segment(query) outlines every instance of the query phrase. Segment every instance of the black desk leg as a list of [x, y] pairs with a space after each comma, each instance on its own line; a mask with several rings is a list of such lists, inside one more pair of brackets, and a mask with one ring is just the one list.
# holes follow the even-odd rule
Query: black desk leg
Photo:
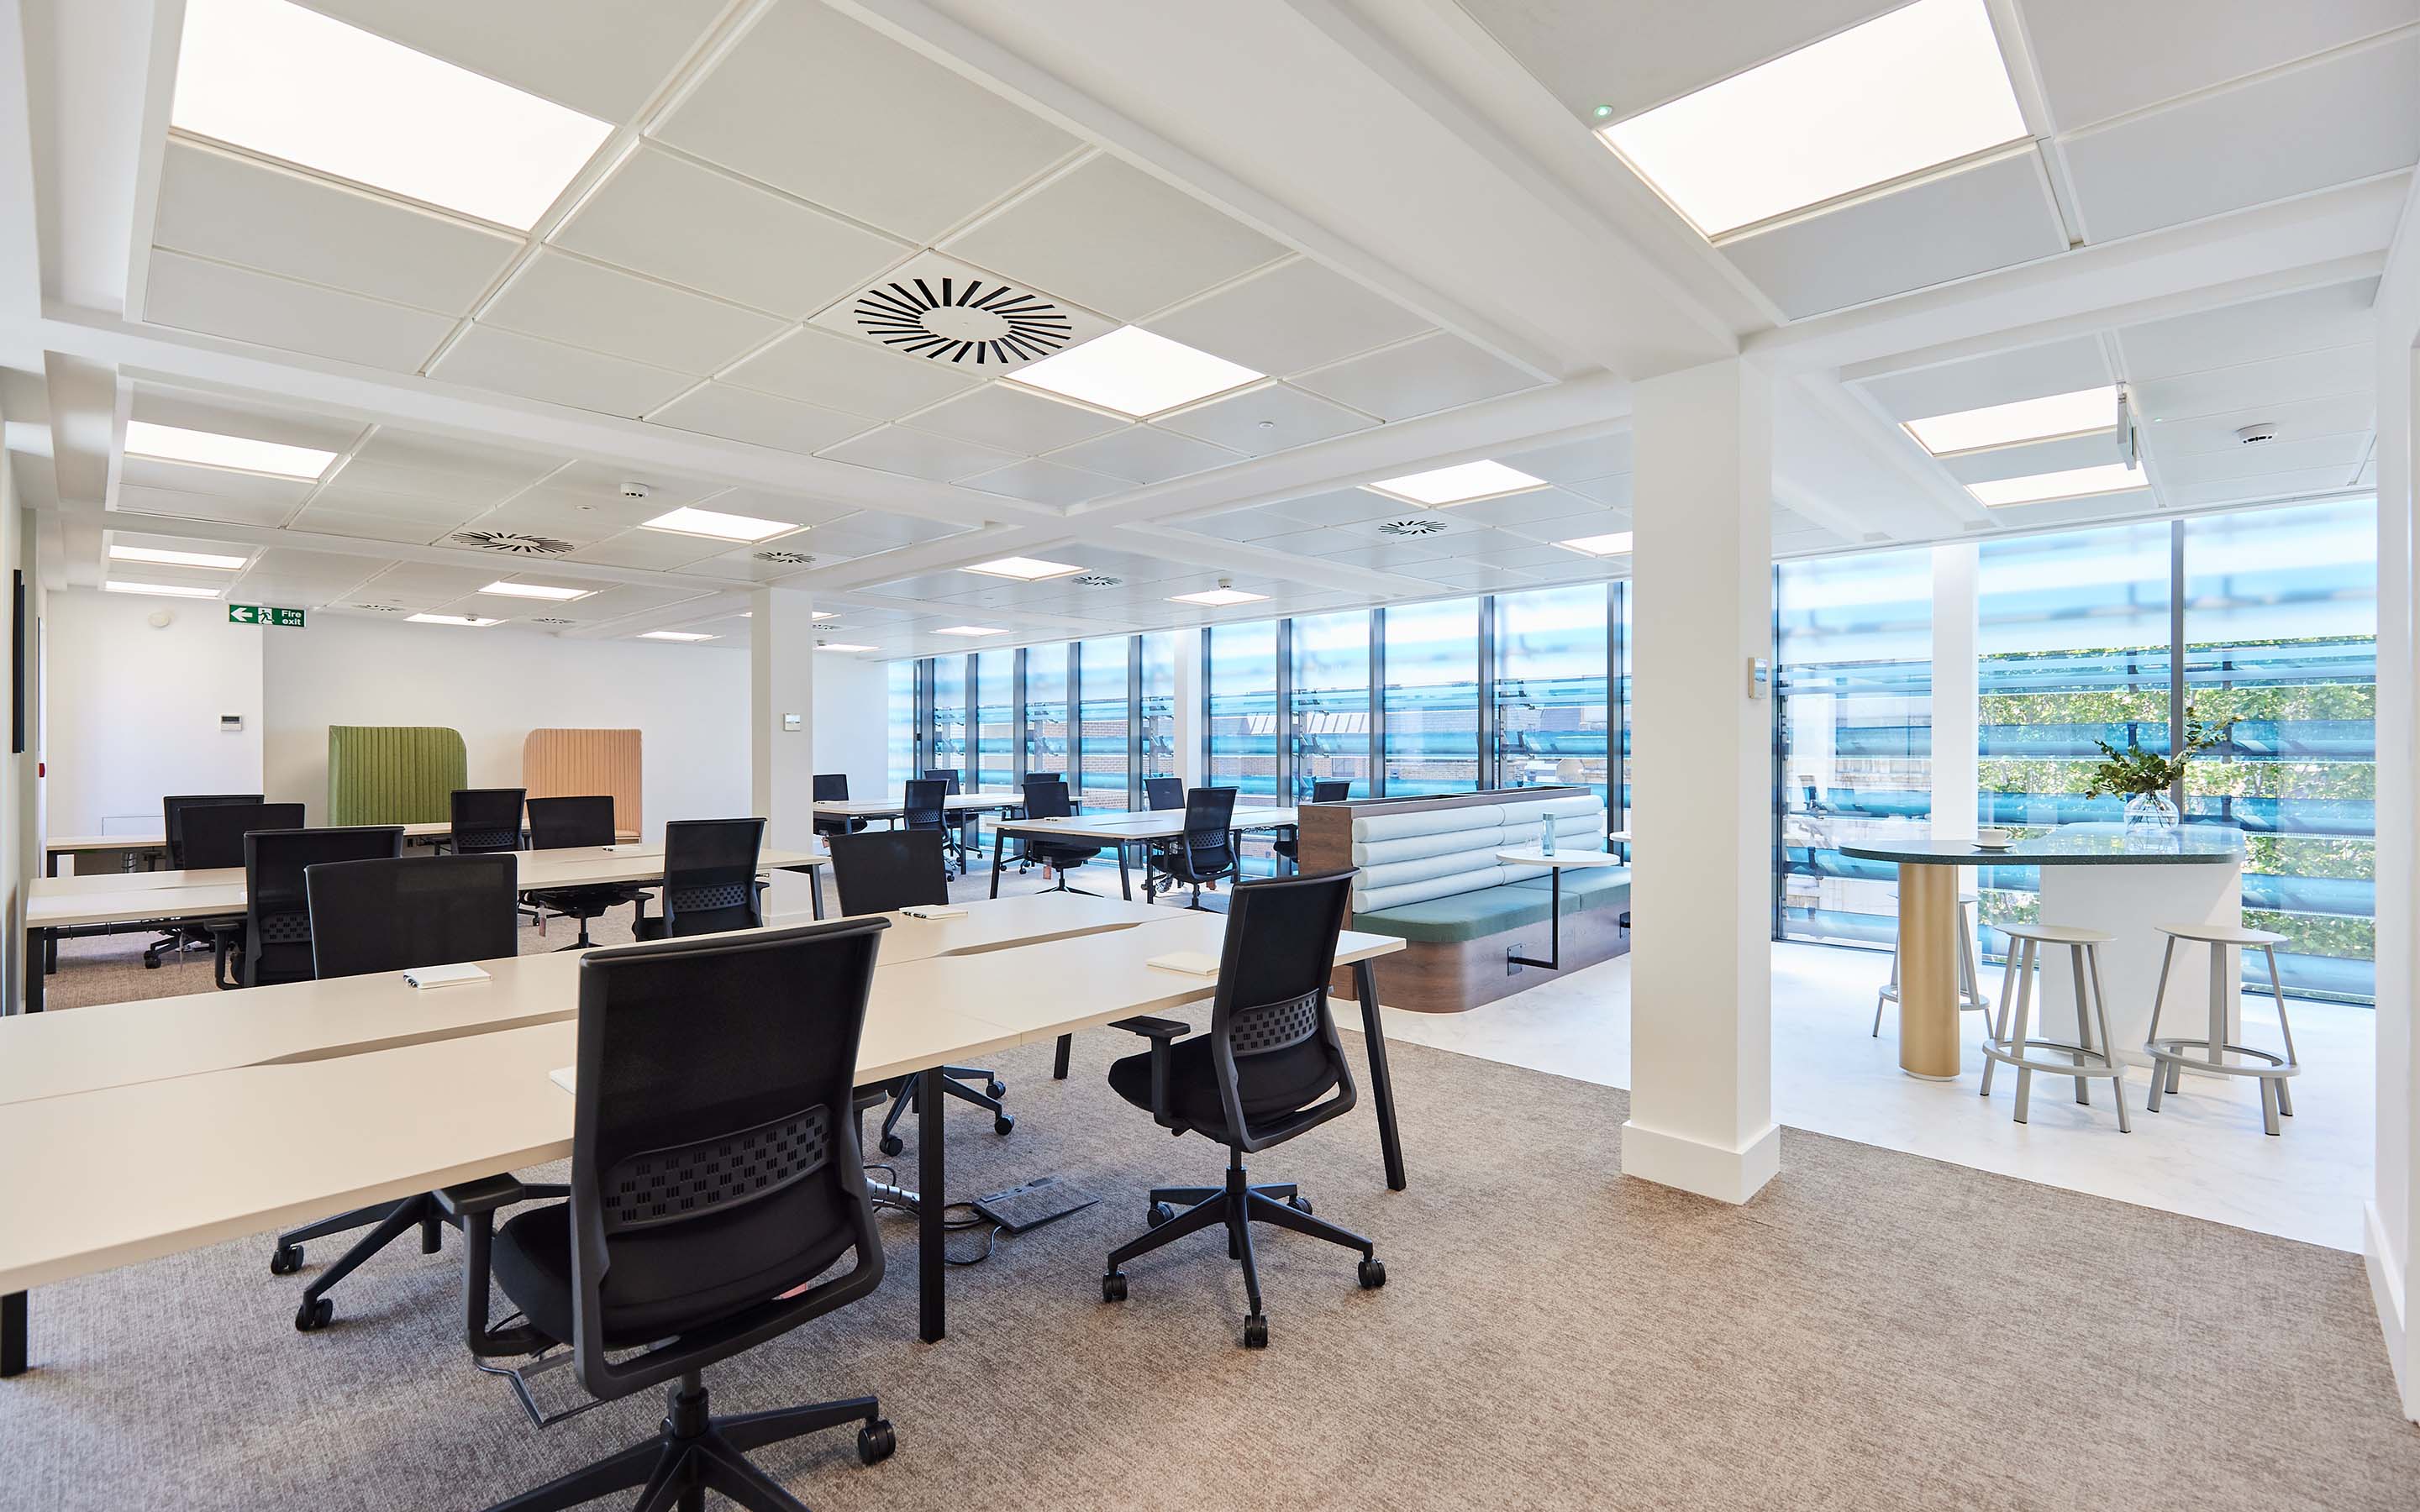
[[920, 1338], [930, 1344], [945, 1337], [945, 1230], [943, 1221], [945, 1192], [943, 1103], [945, 1100], [940, 1067], [932, 1067], [918, 1073], [919, 1243], [918, 1263]]
[[996, 827], [994, 852], [989, 896], [996, 900], [998, 894], [1003, 861], [1004, 843], [1006, 836], [1005, 830]]
[[1072, 1046], [1072, 1034], [1062, 1034], [1056, 1043], [1053, 1076], [1057, 1080], [1064, 1080], [1068, 1077]]
[[16, 1377], [25, 1372], [28, 1361], [27, 1321], [27, 1293], [19, 1290], [0, 1297], [0, 1378]]
[[1404, 1165], [1373, 965], [1369, 960], [1354, 964], [1357, 993], [1360, 1001], [1373, 1102], [1378, 1124], [1387, 1183], [1391, 1190], [1404, 1190], [1407, 1182]]
[[1121, 881], [1122, 898], [1129, 903], [1132, 899], [1132, 889], [1129, 865], [1127, 842], [1121, 839], [1116, 844]]
[[1521, 954], [1517, 946], [1508, 948], [1508, 964], [1512, 967], [1528, 966], [1559, 971], [1559, 887], [1560, 868], [1551, 868], [1550, 872], [1550, 947], [1548, 958], [1543, 961], [1528, 958]]
[[825, 910], [821, 881], [821, 868], [809, 868], [807, 873], [810, 879], [811, 892], [812, 918], [818, 921], [825, 918]]
[[51, 931], [40, 928], [27, 930], [26, 948], [23, 960], [23, 1011], [39, 1013], [44, 1009], [46, 969], [44, 956], [51, 938]]

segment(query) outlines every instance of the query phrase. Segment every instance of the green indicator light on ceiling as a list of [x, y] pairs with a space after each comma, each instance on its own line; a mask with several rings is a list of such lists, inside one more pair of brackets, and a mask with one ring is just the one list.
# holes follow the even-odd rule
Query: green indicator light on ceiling
[[1601, 104], [1593, 108], [1593, 115], [1600, 119], [1610, 117], [1614, 112], [1610, 105]]

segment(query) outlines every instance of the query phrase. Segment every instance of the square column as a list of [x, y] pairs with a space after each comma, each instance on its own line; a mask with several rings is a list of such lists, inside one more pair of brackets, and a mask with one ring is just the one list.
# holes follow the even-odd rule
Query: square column
[[[813, 683], [815, 634], [811, 594], [796, 590], [758, 589], [751, 594], [750, 753], [752, 811], [768, 820], [766, 842], [770, 849], [804, 850], [814, 843], [813, 781], [814, 763]], [[880, 711], [868, 710], [867, 718], [880, 718]]]
[[[1939, 840], [1973, 840], [1978, 825], [1979, 755], [1978, 548], [1970, 542], [1932, 548], [1931, 670], [1930, 722], [1931, 824], [1932, 837]], [[1960, 878], [1962, 886], [1971, 885], [1971, 876]]]
[[[1777, 1171], [1778, 1137], [1771, 1100], [1772, 752], [1771, 379], [1761, 369], [1734, 358], [1637, 383], [1635, 393], [1634, 704], [1632, 1105], [1621, 1146], [1624, 1173], [1735, 1203], [1746, 1201]], [[1751, 670], [1761, 664], [1765, 685], [1752, 691]]]

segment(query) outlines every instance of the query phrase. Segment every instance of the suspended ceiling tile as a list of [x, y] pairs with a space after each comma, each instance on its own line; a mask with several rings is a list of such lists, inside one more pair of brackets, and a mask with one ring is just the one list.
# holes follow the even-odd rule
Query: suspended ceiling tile
[[2038, 151], [2029, 143], [1993, 159], [1723, 241], [1719, 251], [1778, 306], [1786, 317], [1796, 319], [2061, 253], [2069, 246]]
[[1634, 454], [1633, 434], [1626, 430], [1586, 440], [1507, 455], [1498, 459], [1521, 471], [1557, 483], [1566, 483], [1632, 471]]
[[365, 442], [336, 476], [335, 483], [374, 492], [452, 500], [489, 506], [555, 471], [560, 460], [381, 428]]
[[1633, 503], [1634, 475], [1627, 472], [1561, 485], [1566, 490], [1601, 504], [1627, 509]]
[[507, 568], [482, 564], [459, 566], [422, 563], [396, 563], [359, 585], [356, 597], [421, 607], [451, 601], [503, 575]]
[[823, 450], [826, 457], [858, 466], [938, 481], [949, 481], [997, 469], [1018, 459], [1017, 454], [892, 424]]
[[1272, 512], [1267, 506], [1221, 512], [1187, 520], [1179, 527], [1190, 533], [1216, 540], [1262, 543], [1272, 537], [1291, 535], [1319, 528], [1305, 521]]
[[[451, 526], [483, 512], [496, 501], [450, 497], [426, 497], [388, 494], [352, 485], [349, 474], [319, 489], [310, 500], [311, 509], [363, 516], [375, 516], [420, 527]], [[423, 528], [423, 536], [434, 531]]]
[[1591, 511], [1590, 500], [1560, 488], [1549, 488], [1452, 506], [1453, 514], [1476, 523], [1501, 528], [1530, 521], [1554, 519]]
[[1045, 504], [1065, 506], [1125, 490], [1126, 486], [1118, 480], [1038, 459], [1016, 463], [995, 471], [974, 475], [964, 480], [967, 487]]
[[1859, 383], [1894, 420], [1916, 419], [2107, 385], [2116, 381], [2100, 339], [2088, 335], [1864, 379]]
[[1725, 0], [1716, 22], [1703, 7], [1683, 4], [1608, 6], [1601, 0], [1462, 0], [1462, 6], [1575, 116], [1590, 117], [1596, 105], [1609, 105], [1618, 119], [1690, 92], [1893, 8], [1896, 0]]
[[120, 484], [116, 507], [122, 512], [264, 527], [278, 527], [292, 511], [292, 506], [256, 499], [194, 493], [131, 484]]
[[1153, 484], [1206, 471], [1239, 459], [1239, 453], [1145, 424], [1135, 424], [1049, 454], [1052, 460], [1103, 473], [1138, 485]]
[[480, 323], [675, 371], [699, 375], [713, 372], [772, 338], [783, 326], [774, 317], [551, 250], [540, 250], [480, 315]]
[[601, 119], [624, 121], [646, 103], [726, 7], [726, 0], [514, 0], [508, 5], [402, 3], [398, 0], [309, 0], [315, 9]]
[[727, 384], [707, 382], [645, 416], [648, 421], [684, 430], [799, 453], [812, 453], [870, 428], [876, 423], [870, 418], [806, 405]]
[[551, 239], [555, 244], [703, 292], [797, 319], [822, 308], [913, 252], [915, 247], [661, 149], [649, 147], [633, 153]]
[[2100, 0], [2024, 0], [2027, 39], [2057, 129], [2069, 131], [2420, 21], [2420, 4], [2413, 0], [2332, 0], [2326, 4], [2279, 6], [2269, 0], [2139, 0], [2114, 6]]
[[2242, 409], [2157, 423], [2148, 433], [2148, 444], [2154, 455], [2163, 458], [2211, 452], [2233, 452], [2242, 445], [2236, 431], [2257, 423], [2275, 427], [2280, 442], [2323, 436], [2370, 433], [2375, 425], [2376, 407], [2373, 395], [2358, 393], [2253, 406]]
[[655, 133], [673, 146], [909, 240], [925, 244], [1078, 148], [1077, 140], [1020, 108], [819, 4], [790, 4], [768, 10]]
[[2297, 399], [2368, 394], [2374, 387], [2375, 347], [2366, 345], [2282, 356], [2238, 365], [2130, 384], [2130, 392], [2140, 413], [2156, 422], [2174, 424], [2178, 419], [2240, 409], [2274, 398]]
[[302, 503], [315, 486], [312, 480], [288, 479], [238, 470], [208, 467], [131, 455], [121, 459], [120, 483], [205, 496], [248, 500], [290, 509]]
[[803, 327], [720, 376], [728, 381], [806, 403], [879, 418], [896, 418], [970, 388], [983, 379], [946, 366], [897, 355], [855, 339]]
[[1430, 323], [1383, 297], [1308, 258], [1297, 258], [1232, 284], [1175, 311], [1155, 316], [1148, 324], [1152, 332], [1272, 376], [1284, 376], [1332, 363], [1422, 332]]
[[429, 370], [432, 378], [633, 419], [657, 408], [694, 381], [689, 375], [555, 343], [476, 322]]
[[2154, 457], [2162, 488], [2279, 473], [2335, 471], [2336, 486], [2348, 486], [2372, 448], [2366, 432], [2237, 446], [2232, 452], [2161, 454]]
[[163, 159], [153, 239], [170, 249], [417, 307], [457, 315], [467, 314], [523, 245], [518, 238], [172, 136]]
[[728, 550], [728, 544], [704, 538], [634, 529], [578, 549], [563, 560], [650, 570], [678, 570]]
[[295, 531], [397, 543], [425, 545], [449, 532], [459, 520], [432, 524], [389, 516], [354, 514], [317, 504], [300, 513], [287, 528]]
[[1458, 336], [1438, 331], [1302, 375], [1293, 380], [1300, 387], [1389, 422], [1423, 415], [1540, 385], [1541, 380]]
[[206, 392], [137, 380], [132, 387], [130, 419], [340, 453], [353, 446], [367, 427], [358, 421], [328, 417], [270, 407]]
[[951, 254], [1130, 322], [1284, 255], [1284, 247], [1199, 200], [1104, 152], [1021, 195], [944, 244]]
[[1003, 383], [990, 382], [908, 418], [906, 424], [1020, 455], [1037, 455], [1129, 426], [1130, 422]]
[[2374, 304], [2380, 280], [2371, 278], [2236, 304], [2121, 329], [2117, 337], [2130, 377], [2139, 380], [2235, 366], [2271, 357], [2366, 344], [2375, 331]]
[[2407, 34], [2067, 137], [2063, 148], [2087, 239], [2099, 243], [2410, 166], [2420, 157], [2420, 34]]
[[705, 501], [705, 506], [717, 511], [808, 526], [826, 525], [859, 513], [848, 506], [801, 495], [750, 488], [734, 488], [711, 493]]
[[1194, 408], [1156, 418], [1155, 425], [1251, 455], [1264, 455], [1374, 426], [1378, 422], [1353, 409], [1282, 384], [1271, 383], [1209, 401]]
[[2161, 491], [2167, 508], [2178, 509], [2281, 500], [2344, 490], [2354, 486], [2355, 469], [2323, 468], [2164, 486]]
[[2112, 430], [1989, 449], [1940, 459], [1940, 466], [1961, 484], [1992, 481], [2118, 463], [2122, 460], [2117, 431]]
[[[583, 460], [570, 464], [543, 481], [542, 492], [579, 499], [637, 520], [651, 517], [674, 506], [696, 503], [727, 491], [721, 486], [710, 481], [621, 464]], [[624, 486], [636, 481], [647, 490], [644, 499], [626, 499], [623, 494]]]
[[1353, 525], [1400, 515], [1406, 509], [1401, 501], [1389, 499], [1364, 488], [1337, 489], [1263, 505], [1263, 512], [1271, 518], [1295, 522], [1294, 529]]
[[796, 537], [790, 543], [794, 548], [820, 554], [828, 551], [850, 559], [963, 533], [968, 527], [939, 521], [863, 510], [829, 524], [817, 526], [804, 537], [807, 544], [799, 548]]
[[309, 355], [403, 372], [415, 372], [456, 325], [455, 317], [155, 249], [151, 255], [143, 316], [150, 322]]

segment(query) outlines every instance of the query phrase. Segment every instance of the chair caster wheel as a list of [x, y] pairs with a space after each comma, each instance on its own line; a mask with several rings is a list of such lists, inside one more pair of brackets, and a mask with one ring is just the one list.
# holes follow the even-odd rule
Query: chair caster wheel
[[896, 1156], [903, 1152], [905, 1147], [902, 1139], [894, 1134], [884, 1134], [878, 1142], [878, 1148], [881, 1153], [887, 1156]]
[[324, 1327], [333, 1319], [334, 1312], [333, 1301], [325, 1296], [302, 1302], [295, 1316], [294, 1326], [298, 1332], [306, 1333], [317, 1331]]
[[1175, 1214], [1172, 1205], [1162, 1201], [1151, 1203], [1147, 1211], [1147, 1227], [1156, 1228], [1172, 1220]]
[[889, 1420], [877, 1418], [861, 1427], [857, 1443], [858, 1453], [861, 1463], [871, 1466], [892, 1456], [896, 1446], [894, 1430]]
[[1004, 1096], [1007, 1089], [1006, 1083], [995, 1078], [987, 1083], [985, 1089], [986, 1095], [994, 1099], [999, 1099]]
[[1128, 1294], [1127, 1278], [1122, 1272], [1112, 1272], [1103, 1274], [1101, 1288], [1104, 1302], [1113, 1303], [1125, 1301]]
[[269, 1267], [271, 1275], [285, 1275], [296, 1273], [302, 1267], [304, 1252], [302, 1246], [280, 1243], [273, 1251]]
[[148, 970], [158, 970], [162, 964], [158, 956], [147, 952], [143, 958], [143, 966]]
[[1303, 1196], [1297, 1195], [1287, 1199], [1289, 1206], [1304, 1215], [1311, 1215], [1314, 1211], [1311, 1202]]
[[1015, 1116], [1003, 1113], [996, 1118], [993, 1126], [995, 1134], [1001, 1136], [1009, 1134], [1016, 1126]]
[[1249, 1349], [1264, 1349], [1267, 1346], [1268, 1335], [1266, 1319], [1264, 1315], [1254, 1314], [1247, 1318], [1243, 1336], [1243, 1345]]
[[1385, 1263], [1381, 1260], [1373, 1257], [1363, 1258], [1358, 1265], [1357, 1272], [1359, 1286], [1365, 1289], [1375, 1289], [1385, 1287], [1387, 1276]]

